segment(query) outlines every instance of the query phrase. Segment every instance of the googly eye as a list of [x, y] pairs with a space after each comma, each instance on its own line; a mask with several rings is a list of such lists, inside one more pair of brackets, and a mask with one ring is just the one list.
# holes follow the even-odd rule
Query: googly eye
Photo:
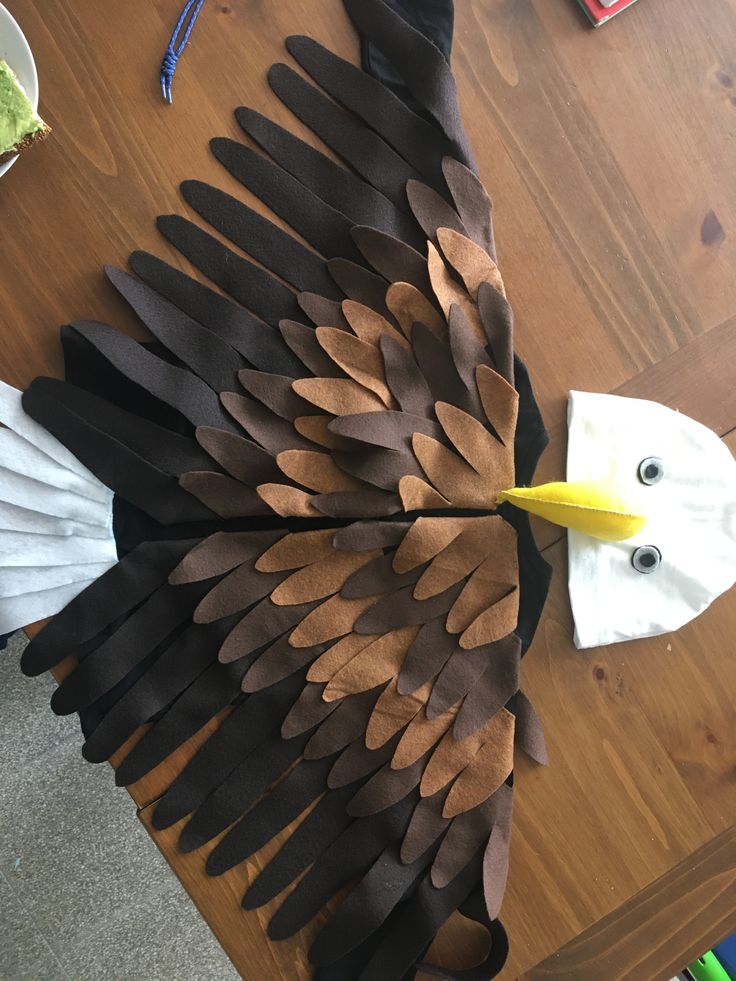
[[663, 462], [660, 458], [654, 457], [648, 457], [641, 461], [638, 470], [639, 480], [646, 485], [653, 485], [659, 482], [663, 479], [665, 471]]
[[633, 552], [631, 561], [633, 566], [636, 571], [642, 574], [651, 574], [658, 568], [662, 560], [662, 556], [660, 550], [654, 546], [640, 546]]

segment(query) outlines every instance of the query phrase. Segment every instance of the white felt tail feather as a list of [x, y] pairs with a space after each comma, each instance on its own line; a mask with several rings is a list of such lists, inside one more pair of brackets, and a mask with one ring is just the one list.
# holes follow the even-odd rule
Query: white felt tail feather
[[112, 527], [112, 493], [60, 443], [27, 415], [22, 408], [20, 391], [0, 382], [0, 422], [5, 428], [0, 429], [0, 635], [56, 613], [116, 562], [117, 554]]

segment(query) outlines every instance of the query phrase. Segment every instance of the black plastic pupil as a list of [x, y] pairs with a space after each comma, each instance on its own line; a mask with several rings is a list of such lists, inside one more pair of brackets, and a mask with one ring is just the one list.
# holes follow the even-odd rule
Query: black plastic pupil
[[658, 465], [654, 464], [648, 464], [645, 470], [645, 475], [647, 479], [654, 479], [658, 475], [659, 471]]
[[648, 568], [653, 566], [656, 561], [656, 556], [652, 553], [645, 553], [640, 556], [639, 561], [641, 565]]

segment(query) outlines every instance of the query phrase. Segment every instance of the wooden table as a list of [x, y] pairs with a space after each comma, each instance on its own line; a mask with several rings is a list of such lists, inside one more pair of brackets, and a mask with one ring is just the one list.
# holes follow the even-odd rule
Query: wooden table
[[[573, 0], [460, 0], [458, 7], [454, 62], [466, 123], [483, 178], [495, 197], [497, 237], [504, 276], [516, 311], [518, 348], [530, 367], [553, 439], [538, 476], [548, 479], [563, 473], [565, 393], [572, 387], [657, 399], [703, 421], [736, 447], [736, 0], [645, 0], [597, 33], [591, 32]], [[592, 980], [665, 978], [736, 926], [736, 659], [736, 590], [718, 600], [706, 614], [675, 635], [581, 653], [574, 651], [565, 581], [565, 548], [558, 532], [547, 527], [539, 536], [557, 575], [537, 639], [523, 666], [523, 683], [544, 719], [552, 762], [547, 770], [519, 763], [510, 882], [502, 914], [513, 942], [506, 978]], [[271, 61], [286, 58], [281, 39], [290, 32], [310, 32], [347, 58], [357, 59], [357, 43], [338, 0], [208, 0], [175, 82], [173, 108], [161, 104], [156, 69], [179, 5], [177, 0], [132, 0], [114, 5], [93, 0], [7, 0], [32, 44], [39, 64], [43, 111], [55, 130], [52, 140], [19, 163], [1, 182], [0, 375], [21, 387], [38, 373], [61, 373], [57, 324], [79, 316], [107, 320], [143, 337], [142, 330], [102, 278], [102, 262], [124, 264], [129, 250], [141, 246], [185, 267], [153, 228], [156, 213], [187, 210], [175, 189], [182, 178], [198, 177], [243, 193], [208, 154], [211, 134], [239, 136], [231, 110], [244, 102], [281, 120], [287, 118], [264, 82]], [[262, 932], [269, 910], [244, 915], [239, 899], [264, 855], [217, 880], [203, 876], [204, 854], [177, 855], [174, 830], [153, 836], [245, 979], [308, 978], [304, 940], [269, 946]], [[131, 790], [147, 828], [150, 806], [197, 740]], [[483, 941], [450, 923], [439, 943], [441, 958], [478, 955]]]

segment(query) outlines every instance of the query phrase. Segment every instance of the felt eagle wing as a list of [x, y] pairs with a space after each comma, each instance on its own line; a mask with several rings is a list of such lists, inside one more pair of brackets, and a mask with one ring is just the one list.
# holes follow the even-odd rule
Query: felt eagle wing
[[413, 109], [388, 87], [305, 37], [289, 38], [287, 49], [316, 84], [280, 64], [268, 76], [276, 95], [348, 165], [343, 166], [250, 109], [237, 110], [238, 123], [264, 153], [226, 138], [212, 141], [217, 160], [289, 227], [278, 225], [217, 188], [192, 180], [181, 187], [185, 200], [212, 229], [175, 215], [159, 218], [160, 231], [221, 291], [213, 290], [149, 254], [133, 253], [130, 274], [110, 267], [107, 277], [156, 338], [146, 346], [101, 323], [77, 322], [61, 330], [67, 380], [37, 379], [23, 395], [24, 408], [115, 493], [115, 525], [122, 559], [71, 602], [27, 647], [22, 668], [34, 675], [76, 652], [80, 663], [55, 691], [52, 704], [57, 713], [81, 712], [87, 729], [84, 757], [104, 761], [144, 722], [154, 723], [117, 768], [118, 783], [137, 781], [225, 707], [231, 711], [157, 804], [153, 822], [163, 828], [190, 814], [179, 843], [189, 851], [230, 829], [208, 856], [208, 872], [223, 873], [304, 814], [286, 844], [252, 884], [242, 903], [259, 907], [299, 878], [268, 926], [272, 938], [294, 934], [349, 882], [353, 887], [312, 945], [310, 959], [334, 978], [403, 978], [418, 965], [440, 926], [457, 909], [489, 926], [495, 942], [477, 977], [490, 976], [504, 962], [506, 945], [497, 917], [506, 878], [515, 744], [543, 762], [544, 745], [535, 711], [519, 689], [519, 660], [535, 629], [549, 578], [521, 511], [510, 521], [499, 511], [498, 494], [529, 478], [546, 439], [523, 367], [513, 355], [512, 316], [495, 258], [490, 201], [476, 174], [459, 120], [454, 82], [446, 60], [430, 41], [380, 1], [346, 4], [361, 33], [398, 67], [414, 99]]

